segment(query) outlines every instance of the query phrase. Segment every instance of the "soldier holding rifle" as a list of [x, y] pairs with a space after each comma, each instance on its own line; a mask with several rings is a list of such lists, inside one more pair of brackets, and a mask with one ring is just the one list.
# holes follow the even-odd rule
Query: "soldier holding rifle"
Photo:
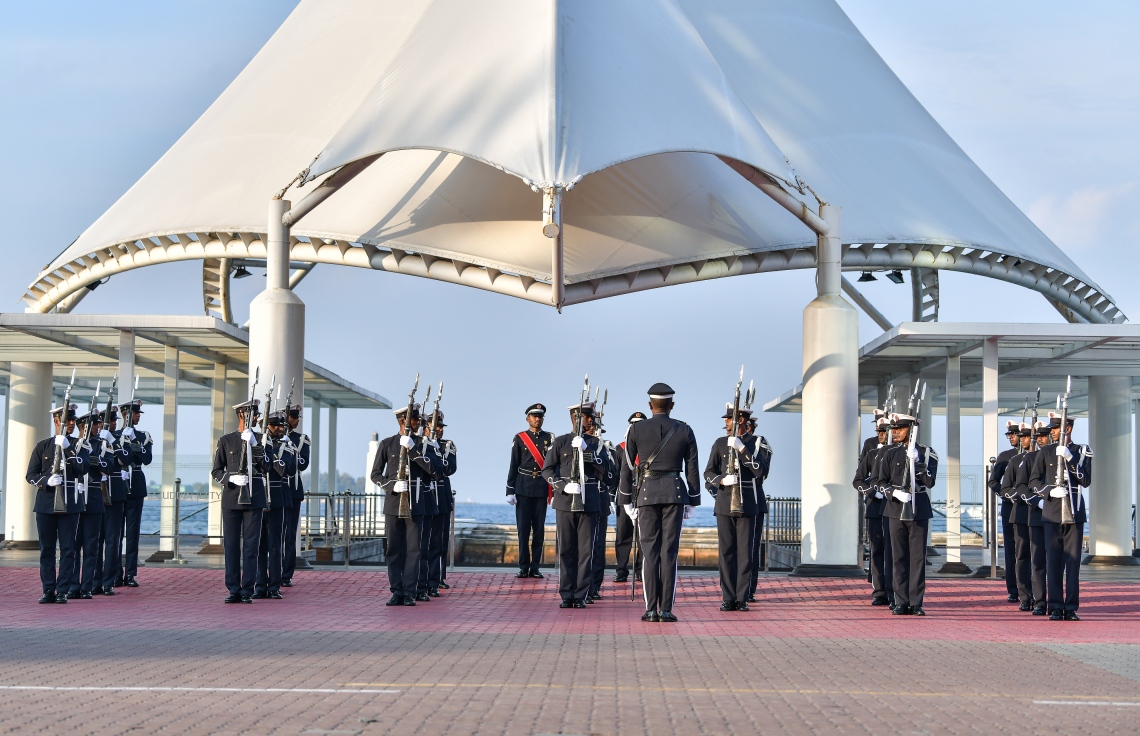
[[506, 501], [515, 508], [519, 550], [518, 554], [519, 570], [517, 578], [544, 578], [539, 569], [542, 558], [546, 514], [551, 495], [551, 487], [541, 475], [546, 455], [554, 440], [554, 434], [542, 430], [546, 409], [542, 403], [535, 403], [528, 407], [525, 415], [529, 428], [513, 437], [506, 489]]
[[120, 444], [129, 454], [127, 498], [124, 510], [124, 530], [125, 550], [120, 584], [130, 587], [138, 587], [137, 579], [138, 553], [142, 511], [147, 493], [147, 481], [142, 467], [153, 461], [153, 440], [149, 432], [137, 429], [142, 414], [141, 399], [121, 404], [120, 409], [125, 425], [119, 437]]
[[268, 493], [268, 508], [262, 512], [262, 526], [258, 549], [257, 575], [253, 599], [281, 599], [284, 530], [285, 519], [294, 502], [288, 480], [296, 473], [296, 455], [293, 447], [286, 438], [287, 424], [285, 411], [274, 411], [268, 415], [263, 435], [266, 478]]
[[1005, 434], [1011, 447], [992, 459], [987, 486], [1001, 500], [1000, 515], [1004, 545], [1004, 568], [1007, 593], [1007, 602], [1014, 603], [1019, 601], [1016, 577], [1016, 564], [1014, 533], [1011, 518], [1014, 502], [1001, 493], [1002, 481], [1007, 468], [1013, 458], [1019, 454], [1020, 440], [1020, 423], [1010, 420], [1007, 425]]
[[887, 504], [886, 497], [890, 490], [884, 490], [877, 485], [878, 469], [883, 457], [891, 446], [889, 435], [889, 421], [884, 411], [875, 409], [876, 435], [867, 439], [860, 457], [853, 485], [864, 497], [864, 515], [870, 548], [870, 581], [872, 585], [872, 606], [894, 605], [890, 537], [887, 521], [884, 517], [884, 510]]
[[285, 510], [285, 516], [283, 550], [282, 587], [293, 587], [292, 578], [296, 569], [297, 545], [301, 507], [304, 501], [304, 490], [301, 475], [310, 466], [311, 450], [311, 442], [308, 436], [301, 431], [302, 405], [287, 405], [286, 414], [288, 427], [287, 436], [295, 457], [295, 471], [288, 480], [288, 493], [293, 505]]
[[454, 493], [451, 482], [451, 477], [457, 470], [457, 451], [454, 442], [443, 438], [445, 426], [443, 411], [435, 411], [434, 416], [434, 427], [429, 427], [428, 437], [436, 444], [429, 446], [439, 465], [439, 476], [435, 482], [438, 507], [438, 513], [434, 518], [434, 524], [431, 530], [427, 558], [427, 593], [429, 597], [438, 597], [440, 588], [451, 588], [446, 582], [446, 561], [450, 543], [450, 529], [454, 508]]
[[759, 508], [751, 544], [751, 561], [752, 572], [746, 602], [756, 602], [755, 593], [757, 589], [760, 564], [760, 550], [763, 540], [764, 516], [769, 513], [768, 500], [762, 485], [770, 470], [773, 451], [765, 437], [756, 433], [757, 421], [753, 415], [745, 419], [746, 433], [741, 438], [750, 448], [753, 437], [756, 443], [753, 456], [761, 464], [762, 474], [754, 475], [753, 479], [757, 485], [756, 490]]
[[1019, 452], [1008, 463], [1002, 478], [1001, 493], [1004, 499], [1009, 500], [1009, 511], [1008, 520], [1013, 532], [1011, 538], [1007, 538], [1006, 545], [1013, 544], [1014, 550], [1014, 579], [1021, 611], [1031, 611], [1033, 606], [1033, 599], [1031, 585], [1028, 515], [1028, 505], [1021, 497], [1019, 490], [1019, 480], [1027, 480], [1027, 475], [1022, 472], [1022, 467], [1031, 449], [1032, 439], [1032, 427], [1025, 421], [1018, 425]]
[[90, 468], [88, 474], [78, 481], [85, 484], [85, 490], [80, 494], [85, 506], [79, 517], [76, 545], [76, 570], [72, 577], [72, 586], [67, 595], [68, 599], [92, 599], [97, 577], [101, 577], [99, 561], [103, 537], [105, 507], [101, 481], [114, 462], [109, 453], [104, 452], [98, 435], [102, 424], [102, 419], [93, 399], [90, 412], [79, 419], [80, 448], [88, 454]]

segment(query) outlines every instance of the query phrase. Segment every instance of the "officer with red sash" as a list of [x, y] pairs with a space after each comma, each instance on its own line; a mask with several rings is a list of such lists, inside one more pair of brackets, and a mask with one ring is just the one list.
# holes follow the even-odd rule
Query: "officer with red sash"
[[526, 409], [526, 418], [529, 429], [519, 433], [513, 438], [506, 490], [507, 502], [516, 507], [516, 517], [519, 549], [518, 560], [520, 570], [516, 578], [544, 578], [539, 571], [544, 543], [545, 520], [551, 491], [550, 486], [541, 475], [545, 457], [554, 440], [553, 434], [542, 430], [546, 409], [542, 403], [535, 403]]

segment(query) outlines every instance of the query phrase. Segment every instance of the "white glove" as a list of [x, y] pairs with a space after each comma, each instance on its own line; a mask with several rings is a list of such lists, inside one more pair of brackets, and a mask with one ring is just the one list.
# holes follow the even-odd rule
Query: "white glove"
[[128, 427], [123, 429], [121, 436], [124, 438], [132, 440], [136, 437], [133, 428]]
[[576, 495], [581, 493], [581, 487], [579, 483], [573, 482], [568, 482], [564, 487], [564, 492], [568, 494]]
[[903, 503], [909, 502], [911, 498], [911, 493], [898, 490], [894, 490], [891, 495], [897, 500]]
[[623, 507], [627, 515], [631, 520], [636, 521], [638, 513], [638, 509], [631, 504], [624, 504]]
[[405, 449], [409, 450], [414, 449], [415, 443], [411, 436], [407, 435], [401, 435], [399, 443]]
[[875, 491], [874, 496], [877, 499], [883, 499], [884, 497], [883, 493], [880, 491]]
[[243, 474], [231, 474], [229, 477], [229, 482], [236, 486], [243, 486], [247, 485], [249, 480], [247, 475]]
[[120, 471], [121, 480], [124, 481], [129, 481], [130, 475], [129, 471], [125, 470]]
[[728, 438], [728, 446], [732, 449], [738, 452], [744, 452], [746, 448], [744, 442], [737, 437], [733, 436]]
[[688, 505], [684, 506], [683, 519], [687, 520], [692, 518], [694, 514], [694, 507]]
[[407, 481], [396, 481], [393, 487], [393, 492], [399, 494], [403, 493], [407, 493], [409, 489], [409, 485]]
[[1073, 458], [1072, 454], [1068, 447], [1062, 444], [1059, 444], [1056, 450], [1056, 456], [1063, 458], [1067, 461]]
[[1043, 510], [1045, 502], [1044, 499], [1039, 499], [1037, 502], [1038, 508]]
[[514, 507], [517, 503], [516, 495], [510, 493], [507, 497], [507, 503]]
[[58, 446], [65, 449], [69, 447], [70, 444], [67, 437], [62, 434], [57, 434], [54, 439], [54, 443]]
[[735, 474], [724, 475], [719, 485], [726, 486], [732, 486], [738, 484], [738, 476]]
[[910, 449], [910, 455], [911, 459], [917, 462], [919, 458], [919, 453], [917, 447]]
[[49, 477], [47, 484], [49, 486], [54, 487], [62, 485], [63, 481], [63, 476], [58, 474], [54, 474]]
[[572, 439], [571, 444], [574, 449], [580, 449], [585, 447], [585, 442], [583, 438], [579, 436], [576, 436]]
[[241, 433], [241, 437], [244, 442], [248, 443], [252, 446], [257, 446], [257, 437], [251, 429], [246, 429]]
[[114, 438], [110, 431], [105, 429], [100, 431], [99, 435], [100, 439], [106, 442], [113, 442]]
[[1059, 487], [1052, 487], [1049, 492], [1049, 496], [1052, 498], [1061, 498], [1065, 496], [1067, 491]]

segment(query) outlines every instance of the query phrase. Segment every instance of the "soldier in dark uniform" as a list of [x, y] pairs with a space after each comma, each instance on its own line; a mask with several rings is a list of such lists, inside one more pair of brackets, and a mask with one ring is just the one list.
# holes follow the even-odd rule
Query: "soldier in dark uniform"
[[644, 556], [642, 574], [646, 611], [641, 620], [651, 622], [675, 622], [677, 618], [672, 611], [676, 585], [679, 545], [683, 519], [692, 516], [692, 508], [701, 503], [701, 486], [697, 444], [692, 429], [685, 423], [671, 418], [674, 392], [666, 383], [655, 383], [648, 391], [652, 417], [631, 427], [627, 437], [626, 454], [638, 460], [638, 473], [627, 473], [621, 482], [620, 499], [635, 522]]
[[[629, 578], [630, 558], [634, 540], [634, 522], [626, 512], [624, 505], [616, 502], [615, 539], [615, 553], [617, 569], [614, 578], [614, 583], [625, 583]], [[614, 448], [614, 460], [619, 478], [619, 488], [621, 476], [633, 472], [634, 460], [625, 453], [626, 441], [624, 440]], [[639, 582], [642, 558], [641, 550], [638, 549], [633, 563], [635, 580]], [[645, 414], [639, 411], [631, 414], [628, 420], [629, 426], [646, 419]], [[618, 497], [615, 493], [614, 497], [615, 503]]]
[[1050, 443], [1050, 428], [1048, 422], [1039, 422], [1034, 431], [1035, 450], [1027, 455], [1019, 470], [1018, 489], [1024, 496], [1028, 510], [1028, 520], [1031, 588], [1033, 598], [1032, 615], [1046, 615], [1046, 556], [1044, 528], [1042, 518], [1044, 499], [1038, 497], [1032, 487], [1033, 475], [1033, 467], [1042, 453], [1042, 447]]
[[122, 446], [116, 426], [118, 417], [118, 407], [111, 407], [110, 426], [105, 428], [101, 434], [107, 452], [113, 461], [108, 468], [109, 485], [112, 504], [106, 508], [104, 516], [104, 548], [101, 580], [95, 592], [100, 592], [104, 595], [115, 595], [114, 587], [120, 579], [122, 572], [122, 552], [125, 509], [130, 478], [130, 451]]
[[[759, 438], [747, 432], [750, 412], [741, 409], [734, 425], [733, 407], [730, 403], [724, 416], [727, 435], [714, 441], [704, 473], [705, 486], [714, 500], [714, 515], [717, 522], [720, 584], [722, 593], [721, 611], [747, 611], [753, 570], [752, 545], [756, 532], [756, 522], [763, 504], [760, 479], [767, 473], [769, 459], [759, 446]], [[736, 514], [732, 510], [732, 497], [738, 491], [742, 507]]]
[[[99, 566], [100, 549], [102, 545], [105, 508], [101, 488], [101, 480], [114, 460], [102, 451], [102, 440], [98, 437], [103, 422], [98, 411], [92, 411], [79, 419], [78, 433], [81, 451], [88, 453], [89, 473], [77, 482], [85, 485], [79, 495], [84, 505], [79, 517], [76, 544], [76, 564], [72, 579], [72, 586], [67, 595], [68, 599], [92, 599], [97, 578], [102, 576]], [[88, 426], [91, 436], [88, 440]], [[98, 452], [92, 449], [98, 447]]]
[[257, 574], [253, 599], [281, 599], [284, 529], [285, 517], [293, 503], [289, 481], [296, 471], [296, 461], [293, 445], [286, 439], [287, 429], [287, 420], [285, 411], [275, 411], [267, 417], [267, 429], [268, 437], [264, 437], [264, 465], [268, 487], [268, 505], [262, 514], [262, 525], [258, 547]]
[[572, 427], [577, 427], [580, 412], [582, 434], [567, 433], [556, 438], [545, 456], [542, 476], [554, 489], [553, 505], [556, 512], [556, 528], [559, 563], [559, 579], [560, 608], [583, 608], [594, 601], [587, 596], [592, 580], [592, 557], [596, 517], [600, 507], [601, 485], [608, 482], [612, 470], [601, 451], [600, 441], [590, 433], [594, 427], [594, 405], [590, 403], [569, 406]]
[[[426, 509], [426, 495], [431, 483], [437, 476], [439, 468], [432, 454], [425, 452], [423, 438], [416, 434], [420, 423], [420, 407], [413, 405], [394, 410], [401, 432], [382, 441], [378, 447], [370, 477], [373, 483], [382, 487], [386, 493], [384, 505], [388, 578], [392, 595], [386, 606], [415, 606], [420, 554], [420, 532]], [[400, 499], [403, 494], [408, 494], [407, 501], [411, 514], [404, 518], [399, 516]], [[406, 454], [408, 480], [400, 480], [400, 458], [402, 448]], [[410, 434], [404, 435], [405, 422]]]
[[1011, 459], [1019, 453], [1020, 436], [1020, 424], [1013, 421], [1007, 421], [1006, 435], [1011, 447], [1001, 453], [994, 459], [987, 482], [988, 489], [1001, 499], [1000, 512], [1004, 552], [1004, 568], [1008, 602], [1013, 603], [1018, 602], [1018, 592], [1016, 580], [1016, 564], [1014, 531], [1010, 520], [1013, 508], [1013, 502], [1001, 493], [1002, 480]]
[[435, 537], [440, 513], [438, 480], [442, 467], [438, 443], [431, 437], [427, 426], [431, 421], [430, 416], [424, 416], [421, 425], [423, 429], [421, 436], [424, 454], [431, 456], [435, 472], [423, 490], [424, 509], [419, 528], [420, 537], [419, 546], [420, 551], [416, 582], [415, 601], [429, 602], [432, 596], [429, 595], [429, 560], [438, 541]]
[[746, 423], [746, 433], [741, 439], [747, 444], [751, 442], [750, 438], [754, 436], [757, 442], [755, 456], [759, 457], [763, 471], [761, 475], [754, 475], [753, 480], [756, 484], [756, 492], [759, 508], [751, 544], [751, 560], [752, 570], [750, 583], [746, 601], [750, 603], [756, 602], [755, 593], [757, 589], [759, 572], [761, 565], [761, 547], [763, 541], [764, 518], [769, 512], [768, 501], [763, 485], [770, 470], [773, 452], [771, 447], [764, 436], [756, 434], [757, 424], [755, 417], [749, 417]]
[[[76, 490], [76, 479], [81, 478], [89, 472], [89, 458], [79, 445], [78, 437], [73, 434], [76, 416], [75, 405], [69, 405], [65, 415], [64, 406], [54, 410], [52, 416], [56, 429], [56, 434], [37, 443], [30, 456], [26, 476], [26, 481], [37, 489], [33, 508], [36, 518], [40, 555], [40, 576], [43, 593], [39, 603], [66, 603], [75, 570], [75, 547], [79, 517], [82, 506]], [[62, 488], [64, 504], [57, 513], [55, 499], [57, 488]], [[55, 472], [56, 451], [61, 453], [60, 473]], [[56, 565], [56, 545], [59, 549], [58, 576]], [[61, 421], [65, 431], [60, 432]]]
[[427, 596], [432, 597], [440, 597], [439, 589], [451, 587], [446, 583], [446, 562], [450, 541], [450, 527], [454, 506], [454, 493], [452, 489], [451, 476], [457, 471], [457, 452], [454, 442], [443, 438], [445, 425], [443, 412], [439, 412], [434, 428], [429, 435], [435, 444], [430, 446], [430, 450], [435, 456], [441, 472], [435, 483], [435, 496], [438, 506], [438, 512], [434, 518], [427, 553]]
[[130, 587], [139, 587], [136, 579], [138, 563], [138, 552], [142, 511], [147, 492], [147, 481], [142, 467], [151, 463], [153, 459], [153, 441], [150, 433], [136, 428], [142, 412], [140, 399], [120, 405], [120, 410], [125, 419], [129, 410], [131, 418], [130, 426], [125, 427], [120, 434], [120, 443], [130, 454], [129, 468], [130, 476], [126, 503], [124, 510], [124, 529], [125, 551], [120, 584]]
[[616, 497], [617, 487], [619, 483], [616, 449], [614, 445], [602, 437], [604, 429], [597, 425], [593, 433], [600, 443], [600, 453], [609, 471], [606, 481], [599, 485], [599, 509], [596, 519], [593, 541], [591, 582], [586, 602], [600, 600], [606, 563], [606, 539], [608, 532], [608, 517], [613, 511], [613, 501]]
[[923, 605], [926, 570], [926, 545], [930, 520], [933, 515], [929, 492], [936, 482], [938, 458], [933, 449], [916, 443], [912, 449], [908, 441], [911, 431], [917, 431], [918, 420], [913, 416], [893, 414], [891, 427], [893, 444], [884, 454], [879, 464], [877, 485], [889, 491], [885, 513], [888, 517], [891, 537], [894, 597], [896, 604], [892, 614], [925, 616]]
[[518, 556], [520, 570], [516, 578], [544, 578], [539, 569], [542, 557], [544, 542], [545, 520], [552, 487], [541, 476], [546, 455], [554, 440], [553, 434], [542, 430], [546, 409], [543, 404], [535, 403], [526, 409], [526, 418], [529, 428], [513, 437], [506, 489], [507, 502], [515, 507], [519, 549]]
[[870, 581], [873, 585], [871, 606], [894, 605], [890, 537], [883, 511], [886, 505], [886, 493], [877, 486], [878, 468], [880, 462], [888, 447], [889, 421], [880, 410], [876, 410], [876, 435], [865, 441], [852, 485], [864, 496], [864, 514], [870, 548]]
[[[1071, 434], [1075, 421], [1066, 416], [1063, 445], [1061, 441], [1061, 417], [1050, 414], [1052, 443], [1039, 452], [1031, 472], [1031, 488], [1045, 501], [1042, 512], [1047, 560], [1047, 604], [1050, 620], [1079, 621], [1079, 575], [1084, 529], [1087, 515], [1081, 489], [1091, 486], [1093, 452], [1089, 446], [1073, 444]], [[1064, 463], [1061, 484], [1056, 483], [1059, 463]], [[1067, 515], [1065, 510], [1066, 495], [1068, 499]]]
[[1019, 427], [1020, 452], [1010, 459], [1003, 476], [1001, 490], [1003, 496], [1011, 501], [1009, 520], [1013, 530], [1013, 537], [1015, 548], [1015, 578], [1018, 591], [1019, 607], [1020, 611], [1031, 611], [1033, 606], [1030, 557], [1030, 540], [1028, 523], [1029, 507], [1025, 497], [1028, 493], [1028, 473], [1023, 471], [1023, 465], [1031, 448], [1032, 436], [1032, 428], [1023, 422]]
[[234, 406], [238, 419], [238, 430], [224, 435], [219, 440], [213, 461], [211, 477], [222, 486], [222, 511], [223, 545], [225, 561], [225, 583], [229, 593], [224, 603], [251, 603], [256, 581], [258, 552], [262, 527], [262, 515], [267, 506], [267, 493], [265, 482], [267, 466], [264, 448], [251, 428], [259, 415], [259, 400], [254, 399]]
[[287, 414], [288, 431], [287, 435], [295, 460], [295, 472], [289, 477], [288, 492], [293, 505], [285, 510], [282, 578], [281, 587], [293, 587], [292, 578], [296, 569], [296, 565], [300, 515], [305, 493], [301, 475], [310, 466], [311, 450], [311, 440], [300, 429], [302, 406], [298, 404], [288, 407]]

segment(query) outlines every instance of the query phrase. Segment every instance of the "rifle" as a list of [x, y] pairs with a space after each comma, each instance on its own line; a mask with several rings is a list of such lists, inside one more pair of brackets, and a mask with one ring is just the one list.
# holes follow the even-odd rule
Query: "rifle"
[[[571, 512], [577, 512], [584, 511], [584, 503], [582, 496], [585, 491], [585, 461], [583, 448], [578, 448], [577, 453], [578, 462], [572, 465], [571, 472], [571, 482], [579, 483], [579, 492], [571, 495]], [[575, 426], [575, 436], [583, 439], [584, 411], [585, 404], [589, 397], [590, 389], [588, 374], [586, 374], [578, 408]]]
[[[265, 408], [262, 414], [261, 426], [262, 444], [262, 448], [263, 456], [268, 450], [268, 444], [270, 440], [268, 428], [268, 421], [273, 409], [273, 401], [274, 391], [275, 387], [279, 396], [280, 386], [275, 384], [275, 374], [271, 374], [271, 380], [265, 398]], [[269, 478], [266, 474], [265, 484], [266, 511], [270, 510], [271, 502], [271, 497], [269, 491]]]
[[[55, 487], [53, 506], [53, 513], [67, 513], [66, 498], [66, 460], [64, 450], [60, 445], [56, 443], [54, 453], [52, 475], [60, 475], [63, 479], [60, 485]], [[74, 383], [75, 373], [74, 369], [64, 396], [63, 407], [56, 437], [62, 436], [66, 437], [67, 429], [67, 420], [70, 409], [70, 399]]]
[[[1070, 478], [1066, 466], [1066, 461], [1058, 455], [1057, 462], [1057, 469], [1055, 479], [1055, 486], [1060, 488], [1063, 480], [1065, 484], [1066, 492], [1062, 499], [1061, 524], [1075, 524], [1074, 508]], [[1061, 403], [1062, 408], [1061, 415], [1061, 432], [1059, 440], [1059, 447], [1066, 439], [1068, 401], [1071, 390], [1071, 376], [1068, 376], [1065, 393]]]
[[[443, 382], [441, 381], [433, 407], [430, 423], [425, 432], [428, 439], [435, 440], [437, 432], [437, 425], [439, 413], [439, 408], [442, 396], [443, 386]], [[433, 493], [438, 507], [438, 485], [433, 482], [432, 487]], [[425, 404], [429, 400], [425, 398]], [[430, 385], [428, 395], [430, 396]]]
[[[1029, 411], [1028, 406], [1028, 397], [1025, 397], [1023, 407], [1023, 412], [1021, 420], [1021, 426], [1025, 425]], [[1018, 453], [1019, 455], [1024, 454], [1026, 451], [1020, 440], [1020, 436], [1019, 434]]]
[[[740, 470], [739, 453], [734, 449], [730, 448], [728, 466], [727, 470], [729, 475], [737, 474], [737, 482], [730, 487], [730, 516], [735, 517], [743, 516], [743, 507], [741, 485], [739, 474]], [[727, 431], [728, 437], [731, 438], [739, 434], [739, 429], [741, 394], [741, 388], [743, 380], [744, 366], [742, 365], [735, 389], [731, 426]]]
[[[397, 480], [408, 484], [407, 492], [399, 494], [397, 518], [411, 518], [410, 497], [410, 471], [408, 453], [407, 449], [401, 445], [398, 464]], [[411, 436], [412, 432], [411, 425], [411, 413], [413, 409], [420, 376], [417, 372], [414, 385], [409, 395], [401, 436]]]
[[[252, 431], [253, 405], [256, 395], [257, 386], [259, 382], [260, 370], [259, 365], [255, 370], [255, 374], [250, 393], [249, 404], [246, 408], [246, 415], [245, 428]], [[239, 490], [237, 504], [242, 505], [252, 505], [252, 485], [253, 481], [252, 474], [248, 474], [246, 483]], [[249, 442], [243, 441], [239, 466], [245, 474], [247, 467]]]
[[[97, 382], [97, 386], [89, 405], [89, 413], [84, 427], [83, 440], [89, 447], [99, 394], [101, 389], [101, 380]], [[111, 501], [109, 496], [101, 481], [100, 486], [103, 497], [104, 505], [110, 505]], [[85, 483], [85, 503], [87, 500], [86, 482]]]
[[[917, 485], [915, 475], [915, 463], [913, 455], [917, 441], [917, 421], [911, 426], [907, 440], [907, 461], [910, 478], [910, 499], [909, 516], [904, 503], [901, 519], [906, 520], [913, 520], [916, 508]], [[907, 414], [916, 419], [921, 407], [921, 403], [924, 398], [926, 386], [919, 377], [908, 401]]]
[[[111, 414], [114, 398], [117, 388], [118, 373], [116, 373], [113, 378], [112, 385], [108, 393], [107, 403], [103, 415], [103, 427], [109, 432], [110, 430]], [[112, 505], [110, 490], [110, 479], [105, 475], [100, 484], [105, 505]]]

